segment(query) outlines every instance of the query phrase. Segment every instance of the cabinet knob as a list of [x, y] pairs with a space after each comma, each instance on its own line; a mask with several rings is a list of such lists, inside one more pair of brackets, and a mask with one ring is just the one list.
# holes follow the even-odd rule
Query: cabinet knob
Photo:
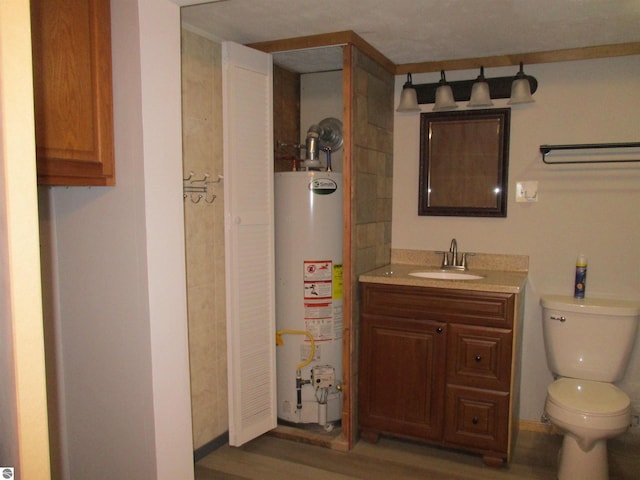
[[479, 421], [478, 417], [473, 417], [472, 419], [472, 423], [475, 425], [477, 425]]
[[437, 327], [436, 331], [439, 335], [440, 334], [443, 332], [443, 328], [441, 327]]
[[476, 355], [475, 357], [475, 361], [478, 362], [479, 362], [483, 359], [482, 358], [480, 355]]

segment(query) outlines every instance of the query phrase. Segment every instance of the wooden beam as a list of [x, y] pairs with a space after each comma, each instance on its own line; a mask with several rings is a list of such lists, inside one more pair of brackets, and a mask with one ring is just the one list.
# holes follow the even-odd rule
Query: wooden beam
[[396, 69], [396, 65], [374, 47], [354, 32], [351, 32], [352, 34], [350, 43], [356, 47], [363, 53], [370, 57], [383, 67], [387, 71], [390, 73], [395, 74]]
[[482, 66], [486, 67], [501, 67], [518, 65], [521, 61], [526, 65], [544, 63], [561, 62], [602, 58], [640, 54], [640, 42], [627, 43], [558, 50], [482, 57], [404, 64], [396, 65], [396, 75], [403, 75], [409, 73], [425, 73], [430, 72], [474, 69], [478, 69]]
[[369, 56], [391, 73], [395, 75], [396, 69], [396, 65], [383, 55], [374, 47], [354, 32], [350, 31], [345, 31], [299, 37], [270, 41], [260, 42], [249, 44], [247, 46], [264, 52], [271, 53], [291, 51], [296, 50], [348, 45], [354, 45], [365, 54]]
[[248, 44], [245, 46], [269, 53], [282, 52], [295, 50], [335, 46], [343, 45], [349, 43], [351, 38], [350, 31], [337, 32], [300, 37], [291, 38], [260, 42]]
[[343, 48], [343, 64], [342, 87], [343, 109], [343, 132], [344, 146], [342, 159], [343, 163], [343, 200], [342, 204], [343, 224], [343, 302], [342, 309], [343, 313], [342, 370], [343, 390], [342, 407], [342, 432], [341, 437], [346, 443], [348, 451], [355, 445], [358, 437], [357, 412], [357, 385], [358, 359], [356, 346], [358, 341], [357, 336], [358, 331], [356, 327], [359, 323], [354, 305], [357, 300], [357, 282], [355, 276], [355, 267], [356, 262], [353, 237], [356, 230], [354, 223], [355, 193], [354, 139], [355, 80], [354, 75], [354, 47], [346, 44]]

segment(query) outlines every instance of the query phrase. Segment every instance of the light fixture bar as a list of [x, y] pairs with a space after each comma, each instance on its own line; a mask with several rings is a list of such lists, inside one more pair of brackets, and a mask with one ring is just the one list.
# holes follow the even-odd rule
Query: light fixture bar
[[[506, 77], [487, 78], [485, 79], [489, 86], [492, 99], [511, 98], [511, 87], [515, 76], [508, 76]], [[447, 84], [451, 86], [454, 98], [457, 102], [470, 100], [472, 87], [476, 79], [471, 80], [451, 81], [447, 81]], [[435, 103], [435, 92], [441, 83], [432, 83], [428, 84], [413, 84], [417, 94], [418, 104], [431, 104]], [[538, 83], [535, 77], [529, 75], [525, 75], [530, 84], [532, 95], [537, 89]]]

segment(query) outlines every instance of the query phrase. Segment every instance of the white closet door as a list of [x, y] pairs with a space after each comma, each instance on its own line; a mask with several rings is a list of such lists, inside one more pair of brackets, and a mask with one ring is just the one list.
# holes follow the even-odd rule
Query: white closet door
[[273, 173], [273, 86], [272, 59], [270, 55], [230, 42], [223, 42], [223, 97], [225, 245], [229, 413], [229, 444], [239, 446], [275, 427], [277, 422], [275, 362], [275, 299], [274, 252]]

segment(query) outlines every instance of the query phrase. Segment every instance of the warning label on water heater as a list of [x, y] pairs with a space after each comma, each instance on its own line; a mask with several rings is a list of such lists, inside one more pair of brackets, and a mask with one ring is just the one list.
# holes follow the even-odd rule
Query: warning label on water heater
[[[304, 288], [304, 311], [305, 329], [312, 333], [315, 341], [330, 341], [340, 337], [336, 331], [336, 320], [341, 325], [342, 319], [335, 319], [334, 296], [334, 281], [336, 277], [333, 262], [329, 260], [309, 260], [304, 262], [304, 274], [303, 278]], [[339, 311], [341, 317], [341, 307]]]
[[304, 261], [304, 299], [332, 299], [333, 278], [333, 274], [332, 261]]
[[309, 281], [331, 281], [332, 277], [332, 266], [333, 262], [325, 260], [323, 261], [304, 261], [304, 279], [305, 283]]

